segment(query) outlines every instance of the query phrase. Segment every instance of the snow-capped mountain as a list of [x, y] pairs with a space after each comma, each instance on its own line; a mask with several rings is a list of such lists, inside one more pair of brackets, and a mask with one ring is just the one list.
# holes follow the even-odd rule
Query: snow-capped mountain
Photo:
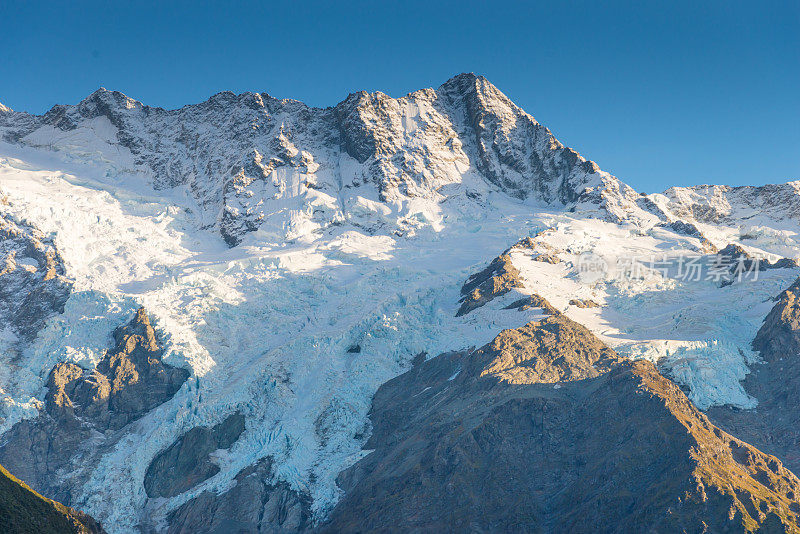
[[465, 73], [450, 80], [436, 90], [421, 90], [396, 100], [382, 93], [355, 93], [333, 108], [311, 108], [294, 100], [280, 100], [263, 93], [220, 93], [203, 103], [172, 111], [148, 107], [118, 92], [100, 89], [75, 106], [57, 106], [41, 117], [5, 111], [0, 122], [5, 139], [28, 146], [82, 153], [109, 160], [118, 170], [143, 172], [157, 191], [180, 186], [197, 202], [201, 226], [217, 228], [230, 245], [238, 244], [249, 233], [259, 230], [275, 242], [300, 238], [345, 221], [370, 227], [385, 226], [392, 231], [411, 231], [422, 225], [440, 225], [442, 200], [460, 204], [460, 209], [473, 209], [491, 189], [545, 205], [603, 211], [604, 215], [620, 221], [635, 210], [636, 192], [556, 140], [550, 131], [514, 104], [486, 79]]
[[[287, 531], [351, 528], [370, 506], [367, 489], [386, 484], [386, 457], [402, 465], [403, 492], [417, 483], [401, 460], [414, 436], [453, 445], [441, 455], [409, 456], [436, 472], [436, 484], [454, 484], [438, 462], [484, 462], [450, 425], [441, 433], [422, 431], [457, 415], [473, 422], [483, 417], [509, 432], [500, 407], [507, 401], [538, 409], [555, 401], [566, 422], [590, 421], [587, 392], [601, 387], [603, 406], [624, 405], [633, 415], [620, 430], [652, 444], [648, 413], [696, 443], [675, 445], [663, 465], [693, 457], [697, 464], [679, 477], [695, 477], [727, 497], [681, 508], [691, 524], [730, 505], [749, 529], [775, 510], [790, 510], [789, 491], [800, 483], [784, 466], [762, 476], [753, 474], [792, 446], [737, 444], [696, 409], [752, 412], [762, 399], [744, 380], [755, 367], [768, 369], [753, 343], [773, 305], [799, 275], [800, 227], [798, 181], [776, 186], [671, 188], [663, 194], [642, 195], [566, 146], [483, 77], [464, 73], [439, 86], [395, 99], [381, 93], [353, 93], [335, 107], [321, 109], [259, 93], [221, 93], [202, 103], [173, 110], [149, 107], [118, 92], [100, 89], [76, 105], [55, 107], [41, 117], [0, 108], [0, 393], [0, 462], [45, 495], [90, 513], [110, 532]], [[723, 482], [732, 468], [763, 516]], [[525, 445], [527, 437], [490, 432], [485, 443]], [[580, 428], [555, 440], [584, 456]], [[596, 498], [558, 485], [560, 463], [547, 487], [583, 500]], [[660, 411], [630, 395], [644, 390], [668, 408]], [[548, 516], [548, 524], [577, 528], [573, 517]], [[698, 264], [698, 278], [686, 277], [687, 257]], [[766, 494], [750, 486], [768, 478], [773, 486]], [[642, 495], [657, 482], [648, 478], [636, 481]], [[661, 501], [638, 504], [649, 510], [671, 509]], [[663, 495], [705, 493], [675, 486]], [[724, 463], [712, 462], [709, 450], [724, 450]], [[472, 411], [484, 401], [500, 412]], [[733, 461], [747, 450], [749, 464]], [[718, 416], [734, 427], [736, 416]], [[625, 454], [616, 444], [607, 454]], [[747, 267], [744, 281], [735, 266]]]

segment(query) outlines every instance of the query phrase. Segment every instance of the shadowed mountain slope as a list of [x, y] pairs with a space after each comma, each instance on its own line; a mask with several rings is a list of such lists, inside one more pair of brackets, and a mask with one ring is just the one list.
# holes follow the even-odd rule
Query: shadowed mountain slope
[[32, 490], [28, 486], [8, 472], [4, 467], [0, 466], [0, 531], [6, 534], [65, 534], [69, 533], [84, 534], [92, 534], [105, 532], [92, 518], [85, 514], [67, 507], [59, 503], [43, 497]]

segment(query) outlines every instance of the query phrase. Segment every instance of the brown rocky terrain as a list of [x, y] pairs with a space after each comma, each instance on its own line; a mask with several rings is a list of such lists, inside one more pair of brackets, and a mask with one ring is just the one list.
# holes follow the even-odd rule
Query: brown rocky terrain
[[375, 396], [370, 414], [374, 432], [365, 447], [374, 451], [339, 476], [345, 495], [322, 530], [328, 532], [397, 531], [431, 532], [456, 531], [501, 532], [800, 532], [800, 481], [775, 457], [767, 455], [714, 426], [673, 383], [661, 376], [651, 362], [622, 360], [583, 327], [558, 314], [500, 334], [493, 342], [473, 352], [444, 354], [418, 364], [404, 374], [383, 385]]
[[575, 306], [579, 308], [594, 308], [600, 306], [592, 300], [588, 299], [571, 299], [568, 304]]
[[558, 310], [551, 305], [547, 300], [535, 294], [517, 300], [505, 307], [504, 309], [516, 309], [520, 311], [525, 311], [532, 308], [541, 308], [545, 314], [559, 314]]
[[507, 293], [513, 288], [522, 286], [519, 276], [519, 271], [513, 265], [508, 254], [502, 254], [496, 258], [483, 270], [471, 276], [461, 289], [462, 298], [460, 299], [461, 305], [456, 315], [462, 316], [477, 308], [482, 306], [494, 299]]

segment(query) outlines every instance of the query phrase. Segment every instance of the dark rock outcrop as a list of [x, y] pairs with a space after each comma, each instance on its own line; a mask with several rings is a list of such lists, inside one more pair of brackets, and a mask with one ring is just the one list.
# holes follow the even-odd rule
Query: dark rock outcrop
[[772, 309], [767, 316], [753, 341], [753, 349], [760, 352], [761, 357], [767, 362], [772, 363], [782, 360], [800, 360], [800, 278], [778, 296], [776, 305]]
[[0, 328], [7, 327], [17, 336], [22, 343], [30, 342], [44, 325], [45, 321], [55, 314], [63, 312], [65, 303], [71, 291], [72, 283], [66, 276], [63, 260], [51, 240], [45, 237], [41, 232], [29, 225], [14, 221], [8, 217], [0, 216]]
[[729, 244], [725, 247], [717, 252], [718, 255], [727, 259], [731, 264], [731, 272], [733, 273], [737, 263], [741, 262], [741, 266], [747, 269], [757, 269], [761, 270], [785, 268], [795, 268], [799, 266], [796, 260], [788, 258], [782, 258], [773, 263], [765, 259], [755, 258], [748, 253], [744, 248], [736, 244]]
[[754, 532], [760, 528], [792, 532], [800, 531], [800, 481], [776, 459], [720, 430], [695, 408], [679, 388], [662, 376], [650, 362], [622, 360], [580, 325], [558, 315], [501, 333], [491, 344], [473, 352], [444, 354], [417, 364], [411, 370], [383, 385], [375, 395], [370, 416], [374, 432], [365, 447], [374, 451], [339, 476], [345, 495], [321, 530], [328, 532], [402, 531], [553, 532]]
[[516, 309], [520, 311], [525, 311], [532, 308], [541, 308], [544, 314], [559, 314], [558, 310], [551, 305], [547, 300], [535, 294], [534, 294], [527, 297], [519, 299], [508, 305], [503, 309]]
[[500, 296], [509, 292], [512, 288], [522, 286], [519, 276], [519, 271], [513, 265], [508, 254], [502, 254], [493, 260], [488, 267], [478, 273], [471, 275], [461, 290], [462, 298], [460, 299], [461, 305], [455, 316], [462, 316]]
[[160, 361], [163, 350], [157, 341], [155, 332], [144, 309], [140, 308], [132, 321], [114, 332], [115, 347], [105, 355], [94, 370], [87, 374], [75, 364], [59, 363], [51, 372], [48, 384], [47, 404], [51, 414], [58, 414], [59, 418], [70, 416], [74, 417], [76, 408], [80, 409], [80, 418], [91, 423], [94, 428], [101, 431], [119, 429], [171, 398], [188, 378], [189, 374], [187, 370], [170, 366]]
[[575, 306], [579, 308], [594, 308], [599, 306], [597, 303], [590, 299], [571, 299], [568, 304]]
[[229, 490], [221, 494], [209, 491], [203, 492], [197, 497], [185, 503], [168, 516], [168, 534], [185, 534], [206, 533], [225, 534], [237, 532], [258, 533], [292, 533], [304, 531], [311, 527], [310, 497], [292, 490], [286, 482], [270, 482], [274, 477], [271, 460], [266, 458], [243, 470], [235, 478], [236, 484]]
[[100, 445], [114, 439], [114, 432], [141, 417], [154, 408], [172, 398], [188, 377], [188, 371], [161, 362], [162, 349], [144, 308], [140, 308], [131, 322], [114, 332], [115, 347], [107, 352], [94, 370], [86, 371], [76, 365], [68, 363], [57, 364], [49, 375], [43, 411], [37, 418], [19, 422], [3, 435], [0, 447], [0, 461], [38, 491], [61, 502], [72, 503], [71, 484], [65, 477], [75, 476], [92, 465], [92, 458]]
[[713, 254], [717, 252], [717, 247], [709, 240], [706, 237], [696, 225], [692, 223], [679, 220], [677, 220], [670, 223], [662, 223], [659, 225], [670, 229], [679, 234], [693, 237], [699, 239], [701, 252]]
[[0, 532], [11, 534], [99, 534], [104, 532], [101, 526], [92, 518], [86, 514], [63, 505], [59, 503], [43, 497], [29, 488], [26, 484], [15, 477], [0, 465]]
[[171, 497], [184, 492], [219, 472], [219, 467], [211, 460], [211, 453], [217, 450], [230, 448], [245, 429], [245, 420], [243, 415], [237, 412], [213, 427], [195, 427], [184, 434], [168, 448], [157, 455], [147, 468], [144, 480], [144, 486], [148, 497]]

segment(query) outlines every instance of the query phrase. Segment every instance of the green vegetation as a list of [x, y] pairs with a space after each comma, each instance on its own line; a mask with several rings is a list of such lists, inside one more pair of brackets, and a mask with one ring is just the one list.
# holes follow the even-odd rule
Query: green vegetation
[[4, 467], [0, 466], [0, 532], [7, 534], [35, 534], [94, 533], [103, 532], [101, 527], [89, 516], [41, 496], [7, 471]]

